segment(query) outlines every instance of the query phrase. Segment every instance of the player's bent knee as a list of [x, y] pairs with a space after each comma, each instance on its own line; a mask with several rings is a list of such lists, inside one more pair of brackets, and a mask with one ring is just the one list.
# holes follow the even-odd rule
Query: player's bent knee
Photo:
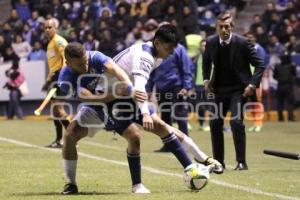
[[141, 136], [141, 132], [136, 125], [132, 124], [123, 132], [122, 136], [125, 138], [127, 139], [125, 140], [132, 141], [140, 141]]
[[66, 131], [64, 135], [64, 139], [71, 141], [77, 142], [79, 140], [83, 137], [85, 137], [87, 134], [87, 129], [85, 132], [84, 128], [80, 127], [76, 121], [72, 121], [69, 126], [68, 126]]

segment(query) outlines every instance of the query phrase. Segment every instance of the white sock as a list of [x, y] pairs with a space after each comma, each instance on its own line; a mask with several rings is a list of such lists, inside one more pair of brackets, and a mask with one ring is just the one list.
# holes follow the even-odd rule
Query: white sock
[[76, 185], [76, 172], [77, 164], [77, 160], [67, 160], [63, 159], [63, 167], [64, 173], [67, 183], [71, 183], [75, 185]]
[[204, 162], [208, 157], [204, 152], [199, 149], [199, 148], [194, 142], [191, 138], [185, 135], [183, 141], [181, 142], [185, 149], [193, 155], [195, 159], [197, 159], [199, 161]]

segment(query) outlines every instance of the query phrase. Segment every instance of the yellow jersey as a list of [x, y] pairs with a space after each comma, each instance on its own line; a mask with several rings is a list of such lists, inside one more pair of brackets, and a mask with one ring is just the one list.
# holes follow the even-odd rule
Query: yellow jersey
[[66, 61], [65, 62], [64, 50], [68, 43], [67, 42], [64, 38], [57, 34], [55, 34], [48, 44], [47, 49], [47, 59], [49, 68], [49, 72], [47, 77], [47, 81], [50, 81], [54, 73], [59, 70], [64, 66]]

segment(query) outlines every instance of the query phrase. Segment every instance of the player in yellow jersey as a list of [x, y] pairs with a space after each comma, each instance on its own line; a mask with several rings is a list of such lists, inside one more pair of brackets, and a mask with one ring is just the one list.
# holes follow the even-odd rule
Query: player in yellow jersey
[[[47, 54], [47, 59], [49, 71], [46, 82], [42, 88], [43, 91], [47, 91], [53, 87], [56, 87], [55, 83], [58, 79], [59, 73], [61, 69], [65, 64], [64, 50], [68, 42], [62, 37], [56, 33], [58, 26], [58, 21], [53, 18], [45, 21], [45, 35], [48, 39]], [[56, 148], [62, 148], [61, 142], [63, 130], [63, 125], [66, 129], [69, 123], [67, 119], [67, 114], [64, 109], [62, 105], [54, 105], [52, 111], [54, 119], [54, 123], [56, 130], [56, 137], [55, 141], [45, 147]], [[52, 104], [58, 101], [52, 98], [51, 102]], [[59, 118], [63, 120], [57, 120], [54, 118]]]

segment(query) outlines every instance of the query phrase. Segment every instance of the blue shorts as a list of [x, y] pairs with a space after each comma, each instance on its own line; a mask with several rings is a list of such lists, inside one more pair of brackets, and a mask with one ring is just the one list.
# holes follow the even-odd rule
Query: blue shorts
[[[110, 131], [115, 131], [120, 135], [133, 123], [137, 123], [142, 125], [142, 115], [136, 103], [131, 99], [118, 99], [111, 102], [105, 104], [103, 103], [96, 104], [92, 103], [84, 103], [77, 114], [74, 120], [78, 121], [80, 126], [87, 127], [89, 130], [88, 136], [92, 136], [101, 129], [104, 129]], [[149, 107], [150, 114], [154, 114], [154, 109], [151, 107]]]

